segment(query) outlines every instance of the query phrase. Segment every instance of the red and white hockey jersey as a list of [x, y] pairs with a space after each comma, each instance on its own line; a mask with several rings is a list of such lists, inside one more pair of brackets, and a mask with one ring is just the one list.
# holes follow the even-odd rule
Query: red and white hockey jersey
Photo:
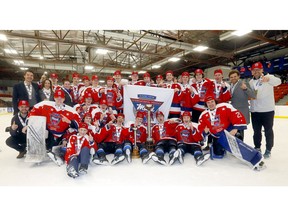
[[152, 128], [152, 139], [153, 139], [155, 144], [157, 144], [160, 140], [164, 140], [171, 139], [176, 141], [175, 132], [175, 130], [176, 126], [180, 123], [174, 122], [172, 122], [168, 120], [165, 120], [163, 124], [157, 123], [159, 124], [155, 124]]
[[117, 144], [121, 144], [126, 140], [128, 139], [128, 128], [123, 126], [117, 126], [116, 124], [112, 124], [112, 125], [107, 124], [105, 127], [101, 128], [101, 130], [99, 134], [99, 142], [113, 142]]
[[[137, 126], [136, 135], [136, 143], [145, 143], [147, 139], [147, 130], [145, 126], [143, 125], [139, 125], [141, 126]], [[134, 143], [134, 130], [132, 129], [134, 126], [134, 124], [131, 124], [128, 130], [128, 139], [133, 145]]]
[[175, 130], [175, 135], [178, 143], [192, 144], [196, 144], [203, 139], [203, 137], [201, 133], [200, 133], [196, 127], [190, 127], [190, 126], [183, 123], [182, 123], [178, 125]]
[[[116, 108], [121, 107], [121, 106], [123, 103], [123, 99], [122, 97], [118, 98], [117, 93], [114, 88], [109, 88], [107, 87], [103, 89], [105, 89], [105, 92], [101, 94], [100, 92], [99, 95], [101, 99], [106, 99], [107, 102], [107, 106], [112, 108], [114, 114], [117, 114]], [[100, 88], [99, 91], [102, 91], [100, 90], [104, 88]]]
[[174, 92], [174, 93], [170, 109], [169, 110], [169, 114], [173, 114], [180, 115], [181, 111], [180, 105], [182, 92], [181, 89], [181, 87], [179, 83], [175, 83], [171, 82], [170, 83], [166, 82], [163, 86], [164, 88], [175, 89], [179, 89], [178, 91]]
[[198, 93], [199, 97], [199, 101], [193, 106], [193, 109], [201, 111], [203, 111], [207, 108], [203, 105], [205, 105], [205, 99], [206, 95], [210, 95], [213, 94], [213, 90], [212, 81], [206, 78], [199, 82], [198, 80], [197, 82], [192, 84], [192, 87], [194, 87]]
[[94, 147], [94, 141], [89, 141], [89, 139], [88, 135], [82, 136], [81, 137], [78, 133], [77, 135], [73, 135], [69, 138], [67, 146], [67, 150], [65, 156], [65, 160], [67, 164], [72, 156], [78, 156], [80, 153], [82, 148], [86, 147], [90, 148], [89, 149]]
[[92, 116], [92, 112], [94, 109], [98, 109], [99, 108], [98, 105], [94, 104], [87, 105], [84, 103], [82, 104], [77, 104], [73, 107], [79, 115], [81, 119], [83, 118], [86, 113], [90, 113]]
[[221, 103], [216, 105], [216, 107], [213, 111], [209, 110], [208, 109], [202, 112], [199, 118], [199, 124], [198, 128], [200, 132], [204, 131], [205, 127], [208, 127], [211, 134], [216, 137], [219, 135], [217, 134], [225, 129], [229, 131], [233, 129], [237, 129], [242, 130], [247, 128], [246, 122], [245, 118], [241, 112], [234, 108], [231, 104], [225, 103]]
[[[43, 101], [35, 105], [29, 114], [29, 116], [42, 116], [46, 117], [46, 125], [48, 130], [56, 137], [61, 137], [69, 127], [76, 128], [78, 128], [80, 120], [80, 117], [76, 111], [72, 108], [63, 104], [60, 108], [56, 106], [54, 101]], [[63, 115], [71, 121], [70, 125], [66, 122], [62, 121]]]
[[[181, 111], [192, 111], [192, 107], [199, 102], [200, 98], [198, 93], [195, 88], [188, 83], [184, 85], [182, 83], [181, 86], [181, 93], [182, 91], [181, 98]], [[192, 91], [191, 93], [190, 89], [191, 87]]]
[[[215, 81], [213, 81], [212, 84], [213, 91], [214, 93], [214, 97], [217, 102], [217, 103], [228, 102], [231, 98], [230, 87], [228, 83], [224, 82], [220, 83], [218, 83]], [[222, 87], [222, 83], [226, 86], [224, 87]]]

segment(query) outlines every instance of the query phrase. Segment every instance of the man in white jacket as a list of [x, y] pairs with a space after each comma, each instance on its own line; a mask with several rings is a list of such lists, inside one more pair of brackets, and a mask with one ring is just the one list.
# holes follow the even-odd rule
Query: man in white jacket
[[264, 158], [268, 159], [271, 155], [271, 150], [274, 144], [274, 135], [273, 128], [274, 116], [275, 104], [274, 95], [274, 91], [273, 87], [281, 84], [281, 79], [269, 74], [264, 76], [263, 71], [263, 65], [259, 62], [252, 65], [252, 71], [253, 79], [251, 79], [249, 83], [251, 87], [256, 93], [256, 98], [253, 100], [251, 100], [251, 113], [252, 125], [254, 132], [253, 138], [254, 142], [255, 149], [261, 150], [261, 146], [262, 136], [261, 132], [262, 126], [264, 127], [266, 140], [266, 149], [264, 154]]

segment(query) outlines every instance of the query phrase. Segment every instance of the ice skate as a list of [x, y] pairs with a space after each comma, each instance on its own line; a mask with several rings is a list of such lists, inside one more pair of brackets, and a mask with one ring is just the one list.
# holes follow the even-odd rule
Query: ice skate
[[87, 174], [88, 166], [87, 164], [81, 164], [79, 168], [79, 174]]
[[261, 161], [260, 163], [253, 167], [255, 168], [252, 168], [256, 171], [260, 171], [267, 168], [264, 162], [265, 161]]
[[178, 157], [178, 159], [181, 165], [182, 164], [184, 163], [184, 159], [182, 151], [179, 149], [177, 150], [179, 154]]
[[169, 165], [173, 165], [174, 163], [177, 159], [179, 155], [179, 152], [177, 150], [173, 153], [170, 153], [169, 156]]
[[164, 155], [162, 156], [158, 156], [155, 154], [153, 154], [151, 158], [152, 158], [153, 161], [158, 163], [162, 165], [166, 165], [166, 161], [164, 159]]
[[125, 152], [125, 156], [129, 164], [130, 162], [131, 164], [131, 159], [132, 161], [131, 156], [131, 150], [130, 149], [126, 149]]
[[125, 156], [123, 155], [115, 155], [112, 161], [111, 160], [111, 165], [114, 165], [119, 163], [123, 161], [124, 159], [125, 161]]
[[64, 161], [58, 156], [54, 153], [50, 151], [49, 152], [48, 150], [47, 155], [56, 165], [60, 166], [64, 164]]
[[95, 158], [91, 161], [94, 161], [92, 162], [98, 165], [108, 165], [109, 163], [109, 161], [107, 159], [105, 155], [98, 158]]
[[208, 154], [201, 155], [196, 158], [195, 157], [196, 163], [196, 165], [199, 166], [201, 165], [208, 160], [209, 160], [210, 156], [210, 153], [206, 153]]
[[76, 170], [75, 170], [73, 166], [67, 166], [67, 175], [72, 178], [77, 178], [79, 175]]
[[146, 164], [152, 157], [152, 156], [156, 153], [152, 152], [149, 154], [148, 152], [141, 157], [143, 165], [144, 164]]

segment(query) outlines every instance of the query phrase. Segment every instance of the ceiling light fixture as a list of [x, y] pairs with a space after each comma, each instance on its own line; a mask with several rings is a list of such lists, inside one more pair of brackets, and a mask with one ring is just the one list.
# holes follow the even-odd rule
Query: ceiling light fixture
[[105, 83], [105, 81], [103, 80], [99, 80], [99, 83]]
[[5, 41], [7, 41], [7, 39], [6, 35], [2, 34], [0, 34], [0, 40]]
[[157, 69], [161, 67], [160, 65], [152, 65], [152, 69]]
[[104, 49], [97, 49], [96, 52], [97, 54], [101, 54], [104, 55], [108, 53], [108, 50]]
[[5, 52], [9, 54], [17, 54], [17, 51], [13, 49], [4, 49]]
[[175, 62], [179, 61], [181, 59], [177, 57], [173, 57], [169, 59], [168, 60], [168, 61]]
[[196, 47], [192, 50], [200, 52], [205, 50], [209, 48], [206, 46], [205, 46], [200, 45]]
[[24, 67], [20, 67], [21, 70], [28, 70], [29, 68]]
[[146, 73], [146, 71], [139, 71], [138, 74], [142, 74]]
[[239, 37], [249, 33], [253, 31], [251, 30], [238, 30], [231, 33], [233, 35], [239, 36]]
[[14, 60], [14, 63], [17, 65], [23, 65], [24, 63], [24, 61], [20, 60]]
[[85, 68], [87, 70], [91, 70], [95, 67], [87, 65], [86, 65]]
[[134, 68], [136, 68], [136, 65], [131, 66]]

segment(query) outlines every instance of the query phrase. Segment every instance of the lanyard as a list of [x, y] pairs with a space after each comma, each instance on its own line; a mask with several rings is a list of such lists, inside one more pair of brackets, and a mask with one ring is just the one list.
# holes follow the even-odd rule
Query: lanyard
[[33, 87], [32, 89], [32, 84], [29, 85], [25, 83], [26, 90], [27, 90], [30, 101], [32, 98], [32, 91]]
[[211, 125], [214, 125], [216, 113], [216, 109], [212, 110], [208, 110], [211, 122]]
[[79, 154], [81, 150], [81, 148], [83, 144], [85, 139], [84, 136], [77, 136], [76, 150], [77, 154]]
[[24, 128], [27, 124], [27, 116], [23, 119], [25, 119], [24, 122], [19, 112], [18, 114], [18, 117], [20, 121], [20, 122]]

